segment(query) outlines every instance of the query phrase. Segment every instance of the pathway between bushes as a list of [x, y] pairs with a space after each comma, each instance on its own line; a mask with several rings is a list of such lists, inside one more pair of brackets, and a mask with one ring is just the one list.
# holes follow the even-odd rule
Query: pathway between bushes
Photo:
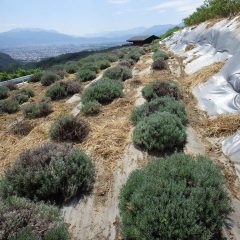
[[108, 239], [113, 240], [120, 239], [119, 226], [118, 201], [119, 192], [122, 186], [126, 181], [130, 173], [134, 170], [147, 164], [147, 154], [136, 149], [132, 143], [131, 138], [133, 127], [130, 122], [130, 115], [134, 105], [142, 104], [144, 101], [141, 96], [141, 89], [147, 83], [153, 80], [153, 75], [151, 71], [152, 58], [152, 54], [145, 54], [135, 66], [133, 70], [133, 78], [124, 82], [124, 97], [116, 100], [109, 105], [103, 107], [102, 111], [97, 117], [88, 117], [91, 129], [89, 136], [83, 144], [77, 145], [85, 150], [91, 155], [95, 165], [96, 173], [96, 180], [92, 194], [79, 201], [74, 201], [68, 206], [64, 207], [63, 212], [65, 220], [69, 225], [70, 232], [74, 240], [84, 239]]

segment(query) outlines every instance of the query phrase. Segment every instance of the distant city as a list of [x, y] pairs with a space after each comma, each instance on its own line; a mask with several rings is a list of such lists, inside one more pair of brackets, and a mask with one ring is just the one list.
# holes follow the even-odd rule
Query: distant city
[[124, 42], [113, 42], [115, 43], [99, 44], [82, 44], [78, 45], [68, 44], [61, 45], [35, 46], [22, 47], [10, 48], [0, 49], [0, 51], [9, 55], [13, 58], [17, 60], [19, 60], [23, 62], [39, 61], [45, 58], [58, 56], [59, 55], [67, 53], [79, 52], [85, 50], [98, 50], [120, 45], [124, 44]]

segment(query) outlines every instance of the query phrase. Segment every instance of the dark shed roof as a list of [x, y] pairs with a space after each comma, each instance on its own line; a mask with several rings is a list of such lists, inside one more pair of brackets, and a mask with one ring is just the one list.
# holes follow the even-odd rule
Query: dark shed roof
[[143, 35], [139, 36], [135, 36], [127, 40], [128, 42], [141, 41], [145, 41], [149, 39], [150, 38], [156, 38], [157, 40], [158, 37], [154, 35]]

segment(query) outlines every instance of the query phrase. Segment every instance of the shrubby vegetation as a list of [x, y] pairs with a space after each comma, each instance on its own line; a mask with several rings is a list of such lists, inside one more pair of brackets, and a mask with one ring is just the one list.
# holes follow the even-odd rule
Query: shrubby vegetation
[[156, 60], [160, 58], [164, 58], [162, 59], [167, 60], [169, 58], [166, 52], [162, 51], [163, 50], [160, 50], [156, 51], [153, 55], [153, 59]]
[[103, 77], [108, 78], [114, 80], [124, 81], [132, 77], [132, 73], [131, 69], [125, 66], [122, 66], [121, 65], [111, 68], [107, 69], [104, 73]]
[[27, 136], [31, 131], [34, 128], [30, 121], [22, 120], [20, 121], [19, 121], [11, 125], [9, 132], [14, 135], [25, 136]]
[[79, 68], [77, 64], [73, 62], [71, 62], [66, 64], [65, 63], [65, 68], [64, 69], [67, 73], [72, 74], [76, 73], [77, 72]]
[[125, 66], [129, 68], [131, 68], [134, 64], [135, 63], [134, 60], [130, 59], [124, 59], [126, 60], [121, 60], [118, 65], [121, 66]]
[[35, 72], [39, 70], [37, 69], [30, 69], [18, 68], [18, 69], [8, 72], [0, 71], [0, 82], [3, 81], [11, 80], [12, 79], [17, 78], [28, 75], [35, 73]]
[[67, 240], [68, 238], [67, 228], [62, 219], [60, 212], [57, 208], [41, 203], [34, 203], [22, 198], [12, 197], [5, 200], [0, 200], [0, 239], [5, 240]]
[[20, 94], [27, 95], [30, 99], [30, 97], [34, 97], [35, 95], [32, 89], [28, 88], [24, 88], [19, 90], [18, 89], [18, 93]]
[[159, 97], [165, 96], [169, 96], [173, 97], [177, 100], [181, 99], [181, 94], [177, 84], [173, 81], [168, 81], [160, 80], [162, 81], [157, 81], [153, 83], [151, 83], [145, 86], [142, 91], [143, 97], [149, 101], [154, 98]]
[[110, 61], [106, 60], [99, 60], [97, 63], [98, 68], [101, 70], [103, 70], [111, 66]]
[[0, 86], [0, 100], [4, 99], [8, 97], [9, 89], [8, 88], [4, 86]]
[[59, 100], [71, 95], [78, 93], [82, 90], [81, 86], [79, 82], [72, 80], [74, 81], [61, 81], [51, 85], [52, 86], [48, 87], [45, 93], [45, 97], [49, 98], [52, 100]]
[[167, 64], [165, 60], [163, 59], [165, 58], [158, 58], [156, 61], [155, 59], [152, 65], [152, 69], [157, 70], [162, 70], [167, 69]]
[[164, 40], [166, 38], [170, 37], [176, 32], [184, 28], [177, 26], [175, 27], [174, 27], [170, 29], [165, 33], [160, 36], [160, 40]]
[[73, 142], [81, 142], [85, 139], [89, 132], [89, 126], [87, 122], [83, 119], [80, 117], [74, 117], [71, 115], [66, 115], [64, 116], [60, 116], [51, 126], [49, 132], [50, 139], [60, 142], [68, 141]]
[[[59, 204], [67, 201], [79, 194], [83, 194], [87, 192], [91, 189], [93, 181], [93, 166], [90, 158], [85, 153], [80, 150], [73, 148], [72, 145], [63, 145], [48, 143], [41, 146], [22, 152], [16, 161], [15, 164], [7, 169], [1, 180], [1, 188], [4, 199], [9, 196], [14, 196], [25, 197], [29, 199], [48, 201], [55, 202]], [[40, 217], [38, 220], [41, 221]]]
[[83, 114], [88, 115], [94, 115], [98, 114], [101, 110], [101, 104], [95, 100], [91, 102], [88, 102], [84, 105], [81, 107], [81, 112], [83, 112]]
[[11, 114], [17, 112], [19, 109], [19, 105], [18, 101], [10, 99], [5, 99], [7, 100], [1, 100], [0, 103], [0, 112], [3, 112]]
[[41, 84], [44, 86], [49, 86], [59, 80], [59, 76], [55, 73], [50, 71], [47, 71], [43, 73], [41, 80]]
[[24, 105], [23, 112], [26, 118], [31, 118], [29, 119], [36, 118], [45, 117], [52, 113], [52, 109], [50, 105], [46, 102], [42, 101], [44, 102], [39, 102], [38, 104], [34, 103], [30, 103], [25, 106]]
[[138, 47], [133, 47], [133, 49], [132, 47], [128, 53], [125, 58], [126, 60], [130, 59], [136, 62], [139, 61], [140, 58], [143, 53], [144, 55], [144, 52], [142, 48]]
[[37, 82], [41, 81], [42, 75], [43, 77], [43, 72], [38, 72], [34, 73], [29, 79], [28, 82]]
[[149, 102], [147, 102], [140, 106], [134, 108], [131, 115], [131, 120], [133, 123], [135, 125], [141, 121], [145, 118], [157, 112], [168, 112], [172, 114], [175, 114], [181, 121], [183, 125], [186, 125], [187, 121], [187, 114], [183, 103], [175, 100], [174, 98], [167, 96], [166, 97], [162, 97], [154, 99]]
[[218, 239], [226, 218], [231, 210], [230, 201], [224, 188], [224, 181], [218, 169], [214, 165], [211, 160], [199, 155], [195, 160], [192, 156], [181, 154], [176, 154], [171, 156], [151, 161], [144, 169], [134, 171], [121, 191], [119, 204], [121, 220], [121, 230], [123, 239], [146, 239], [150, 240], [161, 239], [167, 240], [178, 239], [186, 239], [211, 240]]
[[123, 94], [123, 86], [122, 82], [105, 78], [103, 78], [98, 81], [92, 84], [83, 92], [81, 100], [82, 100], [83, 105], [84, 105], [90, 102], [96, 101], [102, 104], [106, 104], [111, 102], [116, 98], [120, 98]]
[[158, 112], [153, 114], [139, 122], [136, 126], [133, 133], [133, 141], [136, 146], [145, 150], [151, 151], [168, 152], [173, 152], [177, 150], [181, 150], [184, 148], [186, 141], [186, 137], [185, 128], [178, 117], [174, 114], [167, 112]]
[[82, 69], [77, 73], [76, 80], [82, 82], [86, 81], [90, 81], [96, 78], [96, 71], [91, 69], [89, 69], [85, 68], [87, 69]]
[[218, 17], [231, 17], [237, 15], [240, 11], [240, 1], [238, 0], [205, 0], [204, 4], [196, 10], [193, 14], [186, 18], [184, 20], [185, 25], [188, 26], [195, 25], [210, 19]]
[[151, 45], [151, 51], [153, 52], [157, 52], [160, 48], [159, 41], [161, 40], [157, 39], [156, 40], [155, 39]]

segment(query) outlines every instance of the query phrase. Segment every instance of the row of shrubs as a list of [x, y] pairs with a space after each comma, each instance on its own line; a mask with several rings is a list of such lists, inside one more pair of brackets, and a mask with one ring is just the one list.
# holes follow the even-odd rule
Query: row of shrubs
[[[170, 240], [175, 239], [197, 239], [208, 240], [221, 239], [221, 234], [222, 228], [228, 215], [232, 211], [229, 197], [224, 187], [224, 181], [219, 169], [213, 164], [211, 160], [203, 156], [194, 157], [180, 153], [175, 154], [158, 159], [152, 160], [145, 168], [132, 172], [126, 183], [121, 189], [120, 194], [119, 206], [121, 221], [121, 232], [123, 239], [147, 239], [151, 240], [162, 239]], [[142, 93], [147, 102], [141, 106], [135, 107], [132, 112], [131, 119], [135, 127], [133, 134], [133, 141], [136, 146], [151, 151], [156, 151], [162, 154], [167, 154], [182, 150], [185, 145], [186, 139], [185, 125], [187, 124], [187, 116], [184, 105], [181, 101], [181, 95], [178, 87], [176, 83], [171, 81], [157, 81], [146, 86], [142, 91]]]
[[172, 81], [157, 81], [147, 85], [143, 88], [142, 93], [147, 102], [141, 106], [135, 107], [132, 112], [131, 119], [135, 127], [133, 134], [133, 143], [138, 147], [149, 151], [172, 152], [183, 149], [186, 142], [186, 137], [185, 126], [187, 122], [187, 115], [183, 103], [179, 101], [182, 98], [178, 87], [176, 83]]

